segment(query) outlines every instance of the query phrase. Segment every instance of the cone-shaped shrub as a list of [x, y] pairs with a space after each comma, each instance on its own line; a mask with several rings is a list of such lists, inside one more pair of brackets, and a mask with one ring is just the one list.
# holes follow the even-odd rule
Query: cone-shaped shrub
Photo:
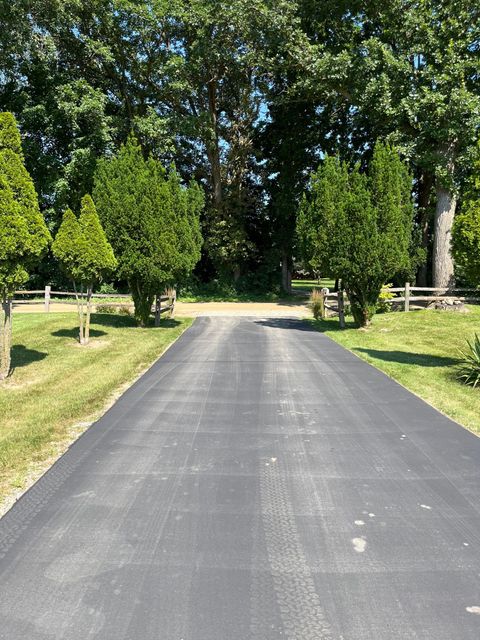
[[[97, 214], [95, 206], [91, 196], [87, 195], [82, 198], [80, 216], [78, 220], [73, 212], [69, 208], [65, 211], [61, 224], [52, 246], [52, 251], [60, 263], [67, 276], [72, 279], [77, 297], [80, 327], [79, 340], [81, 344], [87, 344], [89, 340], [89, 334], [91, 307], [91, 298], [93, 286], [112, 273], [117, 264], [112, 248], [107, 239]], [[83, 295], [86, 290], [86, 317], [84, 320], [84, 302]], [[81, 285], [78, 293], [78, 285]]]
[[141, 326], [147, 323], [155, 295], [189, 275], [200, 258], [201, 237], [200, 232], [199, 215], [203, 205], [203, 192], [194, 182], [187, 187], [181, 184], [179, 176], [173, 168], [167, 172], [158, 161], [152, 158], [146, 159], [135, 139], [131, 136], [115, 158], [101, 160], [97, 169], [93, 196], [98, 208], [101, 220], [119, 263], [118, 276], [128, 281], [134, 302], [136, 319]]
[[35, 264], [47, 248], [51, 238], [38, 204], [38, 200], [33, 181], [25, 168], [20, 136], [14, 116], [10, 113], [0, 113], [0, 294], [2, 305], [2, 319], [0, 325], [0, 380], [6, 377], [10, 369], [11, 335], [11, 299], [16, 289], [25, 283], [28, 278], [28, 272]]
[[341, 279], [342, 284], [348, 295], [355, 320], [359, 326], [367, 325], [376, 309], [382, 286], [400, 272], [407, 272], [412, 268], [413, 206], [411, 195], [412, 181], [405, 164], [401, 161], [395, 149], [382, 143], [376, 144], [372, 160], [366, 173], [360, 170], [359, 166], [350, 167], [336, 158], [326, 158], [312, 178], [309, 192], [304, 198], [300, 209], [297, 230], [304, 259], [313, 267]]

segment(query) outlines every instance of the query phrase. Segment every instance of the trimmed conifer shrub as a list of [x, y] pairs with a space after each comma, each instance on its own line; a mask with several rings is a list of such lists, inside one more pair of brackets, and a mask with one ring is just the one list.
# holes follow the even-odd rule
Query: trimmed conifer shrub
[[115, 158], [100, 160], [96, 173], [93, 195], [104, 227], [119, 263], [118, 277], [128, 282], [135, 306], [135, 318], [142, 327], [147, 323], [155, 295], [159, 295], [167, 286], [173, 286], [188, 276], [200, 258], [201, 239], [199, 216], [204, 204], [203, 192], [195, 182], [184, 186], [173, 166], [167, 172], [155, 158], [145, 158], [134, 137], [130, 136]]
[[82, 199], [79, 220], [69, 208], [65, 211], [62, 221], [52, 246], [52, 250], [67, 276], [72, 280], [76, 296], [79, 318], [79, 344], [88, 344], [89, 340], [92, 290], [95, 284], [99, 283], [111, 274], [117, 266], [117, 262], [101, 224], [93, 201], [90, 195], [85, 195]]
[[367, 172], [362, 171], [358, 165], [351, 167], [337, 158], [327, 157], [311, 178], [310, 189], [303, 199], [299, 212], [297, 229], [301, 249], [306, 262], [313, 268], [341, 279], [342, 286], [348, 294], [354, 319], [359, 326], [366, 326], [375, 312], [383, 284], [394, 277], [397, 273], [410, 271], [418, 253], [412, 254], [413, 223], [414, 213], [411, 195], [411, 176], [395, 149], [383, 143], [377, 143]]
[[20, 135], [14, 117], [10, 112], [0, 113], [0, 293], [2, 309], [0, 328], [0, 381], [9, 374], [11, 363], [12, 315], [12, 300], [14, 292], [27, 281], [30, 270], [40, 258], [47, 248], [51, 239], [49, 232], [39, 208], [38, 200], [33, 181], [25, 167]]

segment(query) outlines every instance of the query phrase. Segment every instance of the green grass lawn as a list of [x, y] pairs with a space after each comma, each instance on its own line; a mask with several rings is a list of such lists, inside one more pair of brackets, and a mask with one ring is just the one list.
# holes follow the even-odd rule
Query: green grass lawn
[[157, 359], [167, 346], [191, 324], [191, 319], [163, 319], [161, 328], [138, 329], [129, 316], [98, 314], [92, 316], [91, 344], [81, 348], [76, 341], [77, 319], [75, 313], [29, 314], [16, 313], [14, 317], [14, 329], [12, 357], [13, 373], [0, 387], [0, 504], [8, 493], [24, 486], [28, 474], [43, 467], [53, 458], [112, 402], [116, 392]]
[[464, 385], [456, 379], [456, 368], [460, 357], [459, 350], [464, 348], [466, 339], [472, 338], [475, 332], [480, 333], [480, 306], [470, 306], [468, 314], [444, 311], [413, 311], [409, 313], [396, 312], [376, 315], [370, 327], [362, 330], [357, 329], [350, 323], [344, 331], [339, 330], [337, 318], [323, 321], [313, 321], [314, 325], [333, 339], [380, 369], [447, 415], [476, 433], [480, 433], [480, 388], [473, 389]]
[[335, 283], [335, 281], [331, 279], [327, 278], [320, 279], [320, 284], [317, 279], [311, 280], [292, 280], [292, 289], [295, 291], [305, 292], [308, 293], [314, 288], [321, 288], [326, 287], [333, 291]]
[[195, 303], [210, 302], [276, 302], [282, 300], [291, 300], [293, 296], [280, 295], [273, 293], [230, 293], [200, 294], [196, 295], [190, 294], [181, 294], [177, 295], [180, 302], [191, 302]]

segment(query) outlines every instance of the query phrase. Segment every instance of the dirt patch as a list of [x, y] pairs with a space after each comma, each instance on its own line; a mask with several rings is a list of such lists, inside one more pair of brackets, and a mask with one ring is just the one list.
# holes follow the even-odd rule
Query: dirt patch
[[311, 313], [306, 304], [298, 302], [280, 302], [240, 303], [242, 302], [207, 302], [203, 303], [195, 302], [190, 303], [182, 302], [177, 302], [175, 309], [175, 315], [181, 317], [216, 316], [248, 316], [263, 317], [267, 316], [274, 317], [310, 317]]

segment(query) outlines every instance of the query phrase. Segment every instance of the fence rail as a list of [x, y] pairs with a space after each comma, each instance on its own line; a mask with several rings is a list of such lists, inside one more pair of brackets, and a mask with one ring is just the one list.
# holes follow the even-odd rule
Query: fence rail
[[[410, 303], [415, 302], [439, 302], [454, 299], [463, 302], [480, 304], [480, 289], [470, 288], [446, 288], [424, 287], [413, 287], [408, 283], [403, 287], [382, 288], [382, 293], [402, 294], [394, 297], [386, 301], [391, 304], [403, 304], [404, 311], [410, 311]], [[338, 315], [341, 328], [345, 328], [345, 320], [344, 305], [349, 302], [343, 291], [336, 292], [332, 292], [321, 289], [323, 297], [323, 308], [335, 311]], [[337, 300], [337, 305], [335, 309], [327, 304], [329, 300]], [[411, 295], [417, 293], [431, 292], [437, 295]], [[476, 296], [471, 296], [459, 295], [457, 294], [476, 293]]]
[[[41, 300], [18, 299], [18, 297], [14, 297], [12, 301], [14, 305], [38, 304], [44, 306], [44, 311], [49, 312], [52, 305], [59, 304], [76, 306], [76, 300], [55, 300], [51, 296], [74, 298], [78, 297], [85, 300], [87, 296], [86, 292], [80, 293], [53, 290], [47, 285], [44, 289], [32, 290], [16, 290], [14, 296], [43, 296]], [[104, 303], [114, 307], [129, 307], [133, 305], [133, 300], [131, 294], [116, 294], [92, 293], [90, 298], [100, 300], [110, 299], [111, 301]], [[157, 318], [162, 313], [170, 311], [173, 316], [176, 300], [176, 291], [174, 288], [173, 295], [162, 295], [156, 296], [152, 311]], [[125, 299], [129, 299], [129, 302], [119, 302], [113, 299]], [[161, 305], [165, 302], [171, 302], [167, 305]]]

